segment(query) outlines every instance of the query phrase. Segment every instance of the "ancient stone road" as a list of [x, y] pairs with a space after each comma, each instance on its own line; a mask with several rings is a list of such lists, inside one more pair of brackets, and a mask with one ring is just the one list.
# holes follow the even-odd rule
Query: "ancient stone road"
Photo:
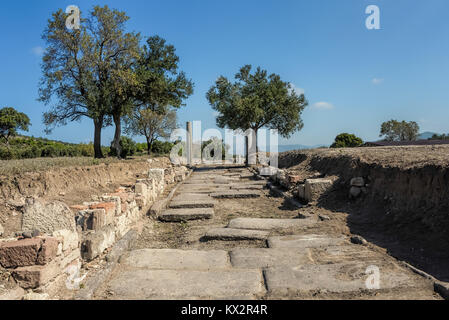
[[[179, 249], [151, 249], [152, 244], [148, 242], [148, 249], [133, 250], [122, 256], [118, 267], [96, 295], [98, 299], [299, 299], [328, 299], [332, 298], [353, 299], [436, 299], [431, 283], [402, 266], [393, 258], [364, 246], [352, 244], [347, 236], [319, 233], [319, 219], [311, 217], [305, 219], [280, 217], [272, 218], [261, 218], [235, 217], [225, 222], [226, 226], [211, 222], [215, 218], [218, 222], [226, 210], [235, 210], [235, 206], [230, 206], [231, 200], [247, 210], [251, 210], [249, 199], [265, 199], [270, 192], [265, 187], [266, 181], [256, 179], [250, 171], [244, 168], [207, 168], [195, 171], [189, 180], [180, 186], [175, 197], [159, 218], [163, 223], [196, 223], [190, 236], [192, 245]], [[264, 209], [269, 211], [275, 208], [274, 202], [273, 207]], [[313, 225], [313, 233], [307, 230]], [[217, 205], [222, 209], [217, 213]]]

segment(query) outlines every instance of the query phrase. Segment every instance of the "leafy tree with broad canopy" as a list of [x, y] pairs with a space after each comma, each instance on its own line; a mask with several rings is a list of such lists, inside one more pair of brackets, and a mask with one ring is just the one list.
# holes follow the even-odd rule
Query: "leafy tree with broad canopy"
[[255, 130], [256, 138], [256, 152], [258, 152], [257, 141], [257, 133], [260, 128], [265, 127], [269, 129], [277, 129], [279, 133], [282, 137], [288, 138], [295, 132], [300, 131], [303, 127], [303, 122], [301, 118], [302, 111], [308, 104], [304, 94], [298, 95], [294, 90], [290, 83], [282, 81], [279, 75], [275, 74], [268, 75], [268, 72], [258, 67], [254, 73], [251, 73], [252, 65], [245, 65], [235, 76], [236, 82], [232, 83], [224, 76], [220, 76], [213, 87], [211, 87], [206, 96], [213, 109], [218, 112], [217, 123], [218, 127], [245, 131], [249, 129]]
[[134, 108], [132, 112], [125, 118], [126, 132], [133, 135], [142, 135], [146, 137], [148, 152], [150, 156], [154, 141], [159, 138], [169, 138], [171, 133], [177, 126], [177, 119], [176, 110], [185, 105], [183, 101], [193, 94], [194, 83], [186, 77], [185, 73], [178, 71], [179, 58], [175, 53], [175, 49], [173, 45], [168, 45], [165, 40], [158, 36], [153, 36], [147, 39], [146, 44], [142, 49], [135, 71], [138, 87], [135, 97]]
[[390, 121], [382, 123], [381, 128], [380, 137], [384, 137], [384, 140], [389, 141], [416, 141], [419, 134], [419, 126], [416, 122], [412, 121], [408, 122], [404, 121], [390, 120]]
[[9, 107], [4, 108], [0, 109], [0, 137], [5, 141], [8, 146], [9, 144], [9, 138], [17, 135], [17, 130], [28, 131], [30, 124], [30, 119], [26, 114], [19, 112], [13, 108]]
[[132, 135], [140, 135], [145, 136], [147, 144], [148, 155], [151, 155], [154, 143], [158, 138], [162, 138], [166, 139], [170, 138], [171, 132], [177, 128], [177, 115], [175, 109], [166, 107], [164, 111], [160, 109], [156, 112], [148, 108], [134, 109], [132, 116], [125, 119], [125, 123], [126, 127], [125, 132]]
[[354, 135], [355, 134], [341, 133], [343, 134], [339, 134], [335, 139], [335, 141], [331, 146], [331, 148], [341, 148], [358, 147], [362, 145], [364, 141], [360, 138]]
[[39, 90], [39, 100], [47, 104], [54, 103], [50, 111], [44, 113], [44, 123], [47, 127], [48, 132], [57, 125], [65, 125], [71, 121], [78, 121], [85, 117], [92, 119], [95, 127], [94, 138], [94, 148], [95, 158], [103, 158], [101, 147], [101, 129], [111, 123], [111, 117], [123, 112], [122, 107], [126, 105], [129, 89], [129, 82], [133, 80], [129, 69], [130, 61], [138, 51], [139, 34], [131, 33], [125, 33], [125, 23], [129, 19], [124, 12], [109, 9], [108, 6], [95, 6], [86, 19], [82, 17], [79, 29], [67, 30], [65, 23], [68, 15], [61, 10], [53, 13], [43, 34], [43, 38], [47, 46], [43, 57], [42, 70], [42, 77]]

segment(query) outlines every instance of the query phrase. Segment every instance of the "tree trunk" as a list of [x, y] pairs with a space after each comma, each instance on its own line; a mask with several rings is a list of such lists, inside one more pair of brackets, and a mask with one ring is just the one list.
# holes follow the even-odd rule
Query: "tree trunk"
[[121, 132], [121, 119], [120, 115], [116, 114], [113, 115], [113, 119], [115, 126], [115, 131], [114, 138], [111, 145], [116, 151], [117, 158], [120, 159], [121, 159], [121, 148], [120, 144]]
[[147, 142], [147, 148], [149, 157], [151, 157], [152, 151], [151, 153], [152, 145], [152, 141], [148, 138], [146, 138]]
[[95, 159], [104, 158], [101, 147], [101, 132], [103, 125], [103, 116], [102, 116], [98, 118], [100, 119], [94, 119], [94, 124], [95, 128], [94, 135], [94, 155]]

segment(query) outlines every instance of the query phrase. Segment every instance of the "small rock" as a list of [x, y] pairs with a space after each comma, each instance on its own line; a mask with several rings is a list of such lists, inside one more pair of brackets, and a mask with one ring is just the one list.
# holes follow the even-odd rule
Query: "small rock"
[[350, 191], [349, 192], [350, 198], [357, 198], [362, 192], [361, 188], [357, 187], [353, 187], [355, 186], [351, 187]]
[[351, 243], [356, 244], [363, 245], [367, 244], [367, 242], [363, 237], [356, 235], [357, 236], [352, 236], [350, 240], [351, 240]]
[[65, 196], [66, 195], [65, 192], [61, 192], [60, 191], [59, 196]]
[[36, 229], [36, 231], [35, 229], [32, 233], [32, 237], [37, 237], [41, 235], [40, 231]]
[[32, 301], [47, 300], [49, 299], [49, 295], [46, 293], [41, 293], [29, 292], [21, 299], [23, 300]]
[[4, 232], [4, 229], [2, 225], [0, 223], [0, 236], [2, 236]]
[[33, 238], [33, 233], [28, 231], [27, 232], [23, 232], [22, 234], [23, 238], [28, 239]]
[[330, 217], [326, 215], [319, 215], [319, 219], [322, 221], [325, 221], [330, 220]]
[[356, 177], [352, 179], [351, 180], [350, 182], [351, 186], [359, 187], [363, 187], [365, 186], [365, 182], [363, 177]]

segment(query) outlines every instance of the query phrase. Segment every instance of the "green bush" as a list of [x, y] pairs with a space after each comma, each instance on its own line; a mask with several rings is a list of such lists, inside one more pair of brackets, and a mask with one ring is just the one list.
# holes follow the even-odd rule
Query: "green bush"
[[331, 146], [331, 148], [341, 148], [358, 147], [362, 145], [364, 141], [360, 138], [354, 135], [355, 134], [341, 133], [343, 134], [339, 134], [335, 139], [335, 141]]
[[[134, 155], [137, 151], [137, 147], [135, 142], [131, 139], [127, 137], [123, 136], [120, 139], [121, 152], [120, 157], [125, 159], [129, 156], [130, 156]], [[109, 154], [111, 156], [117, 156], [117, 152], [115, 148], [111, 145], [111, 146]]]
[[[73, 144], [50, 140], [42, 138], [26, 137], [19, 137], [11, 138], [9, 142], [9, 146], [0, 144], [0, 160], [23, 159], [28, 159], [44, 157], [44, 158], [53, 157], [94, 157], [94, 148], [92, 143], [88, 144]], [[108, 147], [102, 147], [103, 154], [109, 154], [110, 148]]]

